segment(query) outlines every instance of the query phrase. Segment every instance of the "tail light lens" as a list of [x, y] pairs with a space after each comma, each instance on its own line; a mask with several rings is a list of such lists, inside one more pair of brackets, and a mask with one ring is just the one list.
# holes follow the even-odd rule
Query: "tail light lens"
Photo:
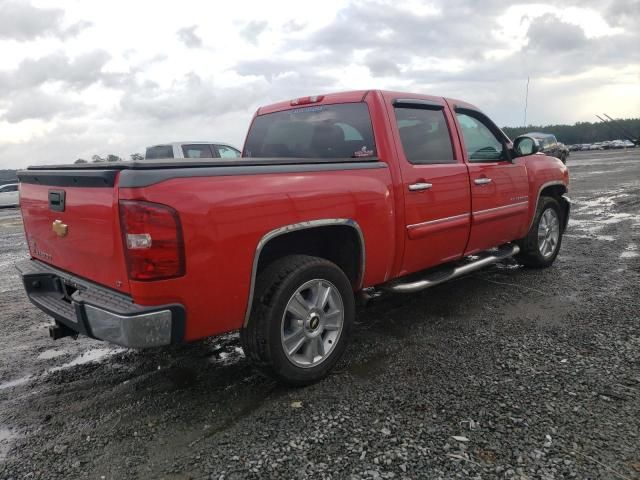
[[173, 278], [184, 275], [185, 271], [185, 262], [182, 230], [178, 214], [175, 210], [168, 206], [149, 202], [121, 200], [119, 204], [123, 241], [128, 271], [130, 279], [143, 281]]

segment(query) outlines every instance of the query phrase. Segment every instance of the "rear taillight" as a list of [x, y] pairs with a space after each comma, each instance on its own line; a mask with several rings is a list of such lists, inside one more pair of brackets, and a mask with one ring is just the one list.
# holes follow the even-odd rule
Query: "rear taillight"
[[121, 200], [119, 205], [124, 247], [129, 276], [133, 280], [154, 280], [171, 278], [184, 275], [185, 269], [184, 248], [181, 224], [177, 212], [169, 206], [149, 202]]

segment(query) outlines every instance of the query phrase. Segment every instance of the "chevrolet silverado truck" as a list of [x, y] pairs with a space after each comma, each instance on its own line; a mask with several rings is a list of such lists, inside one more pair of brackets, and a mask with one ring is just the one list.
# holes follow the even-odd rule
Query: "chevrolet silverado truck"
[[259, 108], [248, 131], [241, 159], [167, 160], [33, 167], [19, 172], [21, 209], [31, 258], [17, 265], [30, 301], [55, 319], [49, 330], [53, 338], [80, 334], [129, 347], [152, 347], [191, 341], [238, 330], [247, 358], [260, 369], [286, 384], [307, 385], [326, 376], [345, 350], [354, 319], [356, 298], [384, 291], [406, 293], [418, 291], [513, 256], [524, 265], [536, 268], [549, 267], [557, 257], [569, 216], [568, 171], [561, 161], [537, 151], [539, 143], [526, 135], [512, 143], [486, 115], [469, 103], [441, 97], [369, 90], [300, 98]]

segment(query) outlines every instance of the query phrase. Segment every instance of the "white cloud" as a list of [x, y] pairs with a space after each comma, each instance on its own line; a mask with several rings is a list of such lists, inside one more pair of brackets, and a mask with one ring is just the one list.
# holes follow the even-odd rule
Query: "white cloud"
[[526, 77], [531, 75], [530, 120], [548, 124], [593, 119], [592, 113], [604, 110], [615, 116], [633, 116], [640, 110], [640, 50], [640, 0], [560, 0], [555, 2], [525, 4], [492, 0], [446, 0], [399, 2], [388, 0], [325, 0], [321, 2], [236, 0], [222, 3], [187, 0], [177, 3], [155, 3], [151, 12], [149, 2], [57, 0], [22, 1], [0, 0], [0, 49], [4, 54], [0, 72], [0, 168], [37, 163], [64, 162], [98, 153], [125, 156], [150, 144], [180, 139], [216, 139], [241, 145], [252, 114], [259, 105], [290, 98], [345, 89], [377, 88], [398, 89], [458, 97], [479, 105], [501, 125], [520, 123]]

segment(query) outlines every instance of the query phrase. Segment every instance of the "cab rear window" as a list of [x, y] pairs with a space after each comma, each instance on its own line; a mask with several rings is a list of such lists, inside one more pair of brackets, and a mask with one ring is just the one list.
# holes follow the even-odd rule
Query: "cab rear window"
[[369, 111], [366, 103], [344, 103], [346, 104], [322, 105], [300, 108], [267, 114], [256, 117], [248, 133], [244, 154], [248, 157], [343, 158], [376, 157], [376, 150]]

